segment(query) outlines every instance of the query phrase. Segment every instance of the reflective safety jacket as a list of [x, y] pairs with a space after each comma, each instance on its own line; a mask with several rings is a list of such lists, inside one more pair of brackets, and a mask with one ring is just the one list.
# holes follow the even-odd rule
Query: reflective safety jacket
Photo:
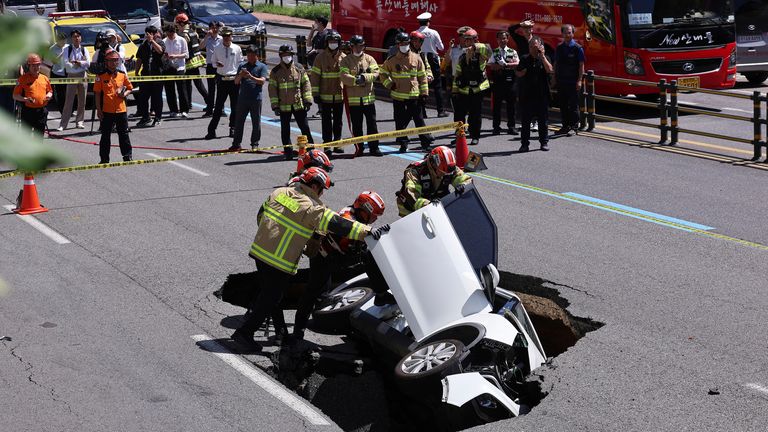
[[196, 69], [200, 67], [205, 66], [206, 62], [205, 56], [203, 54], [200, 49], [198, 34], [188, 26], [185, 26], [183, 33], [183, 38], [187, 41], [189, 53], [189, 59], [187, 59], [185, 67], [188, 70]]
[[275, 189], [259, 211], [257, 232], [250, 249], [250, 256], [286, 273], [293, 274], [297, 272], [299, 260], [306, 244], [315, 232], [322, 234], [331, 233], [347, 237], [353, 240], [362, 240], [370, 231], [370, 227], [344, 218], [326, 207], [311, 188], [304, 184]]
[[[379, 79], [379, 67], [375, 59], [364, 52], [360, 57], [351, 54], [343, 58], [340, 62], [340, 66], [341, 80], [344, 86], [349, 105], [354, 106], [369, 105], [375, 103], [375, 95], [373, 89], [373, 83]], [[362, 85], [354, 84], [358, 75], [362, 75], [365, 81]]]
[[386, 60], [381, 68], [380, 75], [384, 87], [391, 90], [391, 97], [395, 100], [401, 101], [409, 99], [416, 99], [421, 95], [428, 96], [428, 87], [425, 64], [419, 55], [410, 50], [406, 54], [399, 52]]
[[453, 93], [467, 94], [480, 92], [488, 89], [490, 84], [485, 74], [486, 64], [491, 55], [491, 51], [487, 45], [480, 43], [474, 43], [475, 55], [471, 58], [467, 58], [466, 53], [462, 54], [456, 66], [456, 71], [454, 78]]
[[432, 170], [426, 159], [408, 165], [404, 173], [401, 190], [396, 193], [399, 215], [403, 217], [429, 204], [432, 199], [440, 199], [449, 193], [448, 185], [452, 185], [454, 188], [460, 185], [471, 183], [471, 178], [456, 166], [452, 174], [440, 176]]
[[343, 103], [342, 88], [340, 77], [340, 63], [346, 56], [340, 50], [332, 51], [325, 49], [318, 54], [310, 71], [310, 80], [312, 84], [312, 92], [314, 96], [324, 103]]
[[306, 73], [303, 68], [292, 62], [290, 65], [286, 65], [282, 62], [273, 68], [270, 74], [268, 91], [272, 108], [277, 107], [282, 111], [290, 112], [292, 108], [296, 110], [304, 109], [305, 105], [313, 103], [310, 83]]

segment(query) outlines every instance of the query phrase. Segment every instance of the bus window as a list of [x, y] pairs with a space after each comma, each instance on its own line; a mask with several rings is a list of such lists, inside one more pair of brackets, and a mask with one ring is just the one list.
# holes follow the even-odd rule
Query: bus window
[[596, 37], [609, 42], [614, 42], [615, 38], [614, 29], [613, 6], [611, 0], [584, 0], [583, 9], [585, 20], [592, 34]]

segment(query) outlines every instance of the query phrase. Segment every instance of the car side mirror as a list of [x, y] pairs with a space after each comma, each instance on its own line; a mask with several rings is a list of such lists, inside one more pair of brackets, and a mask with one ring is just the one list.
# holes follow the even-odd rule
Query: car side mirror
[[481, 269], [481, 275], [483, 287], [486, 296], [491, 305], [495, 305], [495, 292], [499, 282], [500, 278], [498, 271], [493, 264], [489, 264]]
[[139, 35], [135, 34], [131, 34], [129, 37], [131, 41], [135, 42], [140, 40], [142, 38]]
[[247, 11], [245, 12], [249, 13], [253, 13], [253, 9], [251, 8], [249, 8], [245, 10]]

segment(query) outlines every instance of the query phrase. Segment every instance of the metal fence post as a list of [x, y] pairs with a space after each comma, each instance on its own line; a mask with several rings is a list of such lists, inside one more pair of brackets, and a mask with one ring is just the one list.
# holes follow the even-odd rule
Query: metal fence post
[[579, 130], [584, 130], [587, 128], [586, 99], [586, 78], [582, 76], [582, 84], [579, 90], [578, 100], [579, 112]]
[[302, 35], [297, 35], [296, 38], [297, 59], [300, 64], [302, 64], [306, 69], [308, 66], [307, 49], [306, 36]]
[[595, 91], [595, 85], [594, 70], [587, 71], [587, 92], [586, 96], [587, 116], [587, 131], [592, 131], [595, 127], [595, 97], [594, 99]]
[[266, 46], [267, 40], [266, 42], [267, 37], [266, 33], [257, 33], [256, 38], [256, 44], [258, 52], [258, 56], [262, 59], [262, 61], [266, 63]]
[[670, 102], [669, 106], [671, 127], [670, 129], [671, 133], [670, 145], [674, 145], [678, 144], [678, 89], [677, 80], [672, 80], [670, 83]]
[[752, 120], [753, 124], [754, 136], [753, 140], [754, 154], [752, 161], [758, 161], [761, 155], [762, 137], [762, 128], [761, 107], [762, 99], [759, 91], [754, 91], [752, 95], [753, 107], [753, 118]]
[[660, 139], [659, 144], [665, 144], [668, 139], [668, 130], [667, 105], [667, 86], [666, 79], [661, 79], [658, 84], [659, 90], [659, 99], [660, 129]]

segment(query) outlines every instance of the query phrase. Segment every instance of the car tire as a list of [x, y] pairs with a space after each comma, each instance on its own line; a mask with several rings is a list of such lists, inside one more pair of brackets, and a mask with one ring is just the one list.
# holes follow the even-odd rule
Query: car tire
[[394, 371], [397, 382], [402, 391], [412, 395], [440, 395], [442, 390], [442, 378], [461, 371], [461, 360], [466, 349], [462, 342], [454, 339], [444, 339], [427, 343], [415, 349], [401, 359], [396, 366]]
[[349, 328], [349, 316], [352, 311], [369, 301], [374, 296], [374, 292], [372, 288], [358, 285], [346, 288], [338, 292], [323, 297], [313, 312], [313, 327], [320, 330], [331, 331], [341, 331]]
[[763, 83], [768, 77], [768, 72], [745, 72], [743, 74], [750, 84], [759, 85]]

